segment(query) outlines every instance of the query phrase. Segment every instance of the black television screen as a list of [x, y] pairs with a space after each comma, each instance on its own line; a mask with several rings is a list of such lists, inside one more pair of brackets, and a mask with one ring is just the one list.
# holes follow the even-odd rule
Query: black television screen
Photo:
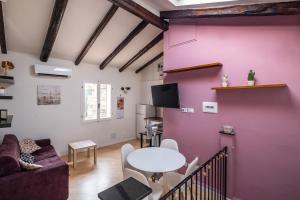
[[153, 105], [159, 107], [174, 108], [178, 108], [180, 107], [179, 102], [178, 88], [177, 83], [171, 83], [173, 84], [156, 85], [151, 87], [153, 103]]

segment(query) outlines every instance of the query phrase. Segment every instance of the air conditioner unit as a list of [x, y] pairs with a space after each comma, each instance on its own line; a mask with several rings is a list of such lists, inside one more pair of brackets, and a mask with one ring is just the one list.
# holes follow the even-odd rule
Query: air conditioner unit
[[70, 77], [72, 73], [72, 69], [64, 68], [56, 66], [43, 65], [39, 64], [35, 64], [34, 67], [34, 71], [36, 75], [43, 76], [48, 76], [65, 77]]

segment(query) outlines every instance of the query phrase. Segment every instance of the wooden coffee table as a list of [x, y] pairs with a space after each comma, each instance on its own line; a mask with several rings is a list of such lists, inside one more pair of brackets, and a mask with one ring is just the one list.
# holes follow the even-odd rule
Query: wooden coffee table
[[94, 163], [96, 166], [97, 162], [97, 148], [96, 150], [97, 145], [96, 143], [90, 140], [83, 140], [85, 141], [80, 141], [72, 143], [71, 142], [68, 146], [68, 161], [71, 162], [72, 152], [73, 154], [73, 168], [76, 168], [77, 158], [77, 152], [80, 150], [85, 150], [86, 148], [88, 155], [89, 158], [90, 156], [90, 149], [92, 148], [94, 151]]

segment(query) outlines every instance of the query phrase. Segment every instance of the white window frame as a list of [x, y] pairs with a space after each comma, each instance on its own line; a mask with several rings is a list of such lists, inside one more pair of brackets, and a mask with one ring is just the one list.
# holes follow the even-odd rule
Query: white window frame
[[[81, 108], [82, 106], [81, 113], [82, 113], [81, 116], [83, 122], [87, 123], [98, 122], [111, 120], [113, 116], [112, 106], [113, 100], [112, 96], [113, 92], [113, 88], [111, 83], [105, 83], [98, 81], [97, 82], [93, 81], [84, 81], [82, 85], [82, 99]], [[85, 99], [85, 84], [97, 84], [97, 119], [85, 120], [85, 116], [86, 112], [85, 107], [86, 104]], [[106, 118], [100, 118], [100, 84], [109, 84], [111, 87], [110, 95], [111, 97], [110, 102], [111, 100], [110, 109], [110, 113], [111, 113], [110, 117]]]
[[[111, 120], [113, 116], [112, 107], [113, 104], [112, 99], [113, 99], [112, 96], [112, 89], [113, 91], [112, 85], [113, 84], [109, 83], [98, 82], [98, 121], [104, 121]], [[110, 85], [110, 117], [104, 118], [100, 118], [100, 94], [101, 96], [100, 91], [100, 85], [103, 84]]]

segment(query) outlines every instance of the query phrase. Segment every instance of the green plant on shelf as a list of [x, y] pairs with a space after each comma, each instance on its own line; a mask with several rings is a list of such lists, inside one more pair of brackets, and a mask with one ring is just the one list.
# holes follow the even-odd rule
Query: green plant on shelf
[[255, 76], [255, 72], [252, 70], [250, 70], [248, 74], [248, 81], [254, 81]]

